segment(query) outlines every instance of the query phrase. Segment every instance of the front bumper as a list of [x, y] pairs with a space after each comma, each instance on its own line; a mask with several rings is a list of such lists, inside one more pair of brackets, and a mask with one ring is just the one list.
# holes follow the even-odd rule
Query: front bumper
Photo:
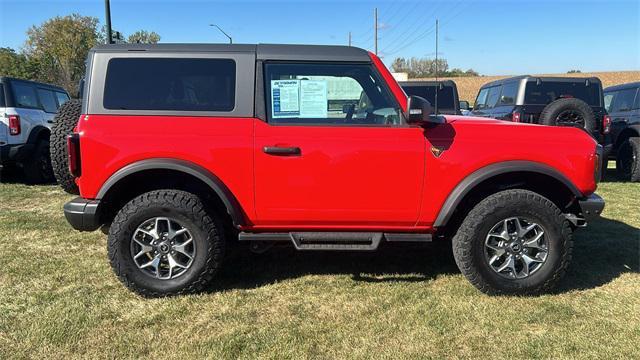
[[598, 195], [594, 193], [588, 197], [578, 200], [579, 205], [581, 210], [581, 216], [588, 222], [595, 219], [599, 218], [605, 206], [604, 199]]
[[99, 214], [100, 200], [90, 200], [79, 197], [77, 197], [64, 205], [64, 213], [67, 220], [74, 229], [81, 231], [92, 231], [96, 230], [100, 227]]

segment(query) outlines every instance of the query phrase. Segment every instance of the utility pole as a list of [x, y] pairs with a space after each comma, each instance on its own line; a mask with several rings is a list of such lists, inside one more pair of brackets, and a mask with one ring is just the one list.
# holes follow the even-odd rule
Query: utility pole
[[378, 10], [377, 8], [378, 7], [374, 8], [374, 43], [375, 55], [378, 55]]
[[439, 23], [437, 17], [436, 19], [435, 30], [435, 35], [436, 39], [435, 43], [436, 47], [435, 56], [435, 79], [436, 83], [435, 100], [435, 114], [437, 117], [438, 111], [438, 93], [440, 89], [440, 85], [438, 82], [438, 31]]
[[348, 36], [348, 45], [351, 46], [352, 46], [352, 35], [351, 31], [349, 31]]
[[107, 43], [109, 44], [113, 44], [112, 31], [111, 23], [110, 6], [110, 2], [109, 0], [105, 0], [105, 17], [107, 36]]

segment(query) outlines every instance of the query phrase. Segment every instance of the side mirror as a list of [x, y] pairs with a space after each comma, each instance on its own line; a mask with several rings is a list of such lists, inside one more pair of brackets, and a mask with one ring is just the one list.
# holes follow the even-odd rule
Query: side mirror
[[406, 121], [410, 124], [416, 124], [420, 125], [430, 123], [444, 123], [443, 119], [437, 116], [431, 116], [432, 109], [431, 105], [429, 101], [421, 97], [412, 95], [408, 97], [407, 104], [407, 111], [405, 114]]
[[467, 101], [459, 101], [459, 106], [460, 110], [470, 110], [469, 102]]

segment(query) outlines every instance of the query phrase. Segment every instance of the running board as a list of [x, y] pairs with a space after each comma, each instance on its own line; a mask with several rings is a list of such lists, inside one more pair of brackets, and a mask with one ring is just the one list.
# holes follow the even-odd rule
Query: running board
[[428, 242], [432, 240], [431, 234], [397, 233], [361, 232], [301, 232], [279, 233], [253, 233], [241, 232], [239, 236], [240, 241], [286, 242], [292, 242], [294, 246], [297, 250], [331, 250], [354, 251], [369, 251], [376, 250], [383, 239], [390, 242]]

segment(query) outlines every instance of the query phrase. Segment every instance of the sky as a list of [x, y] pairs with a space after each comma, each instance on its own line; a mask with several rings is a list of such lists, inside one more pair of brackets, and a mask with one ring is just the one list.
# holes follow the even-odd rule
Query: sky
[[[352, 32], [353, 45], [374, 51], [374, 8], [378, 8], [378, 53], [389, 66], [395, 57], [433, 57], [435, 53], [435, 18], [439, 19], [439, 56], [448, 60], [450, 68], [473, 69], [484, 75], [508, 75], [546, 73], [560, 73], [575, 69], [583, 71], [607, 71], [640, 70], [640, 0], [590, 0], [582, 1], [560, 0], [518, 1], [495, 0], [353, 1], [348, 0], [336, 1], [247, 1], [111, 0], [112, 27], [126, 35], [140, 29], [158, 32], [163, 43], [223, 43], [228, 39], [210, 24], [217, 24], [233, 38], [234, 43], [348, 44], [348, 33]], [[10, 47], [19, 50], [24, 44], [27, 29], [52, 17], [75, 13], [97, 17], [104, 25], [104, 0], [0, 0], [0, 47]]]

